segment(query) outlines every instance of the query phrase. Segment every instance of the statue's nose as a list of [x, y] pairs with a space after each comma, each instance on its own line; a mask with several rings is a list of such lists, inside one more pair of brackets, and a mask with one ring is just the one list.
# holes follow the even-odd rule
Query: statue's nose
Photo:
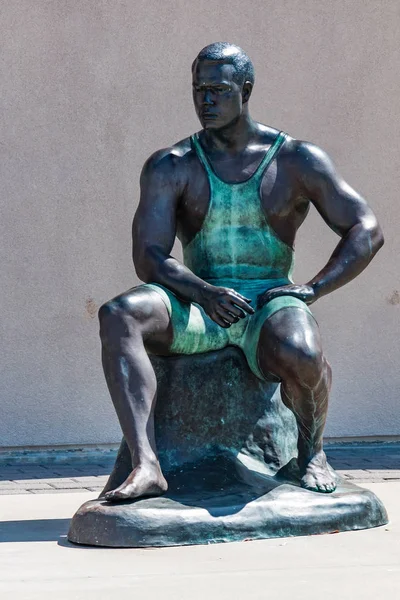
[[210, 90], [206, 90], [204, 95], [203, 104], [206, 105], [213, 104], [212, 94]]

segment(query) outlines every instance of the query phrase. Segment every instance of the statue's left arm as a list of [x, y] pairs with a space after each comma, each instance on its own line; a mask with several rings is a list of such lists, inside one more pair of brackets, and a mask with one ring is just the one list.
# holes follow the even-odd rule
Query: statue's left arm
[[322, 270], [305, 285], [293, 285], [268, 291], [262, 298], [262, 304], [278, 296], [286, 294], [297, 296], [309, 304], [349, 282], [364, 270], [384, 242], [382, 231], [373, 212], [364, 199], [341, 178], [327, 154], [313, 144], [298, 142], [293, 159], [299, 185], [299, 193], [311, 201], [330, 228], [338, 234], [341, 238], [329, 260]]

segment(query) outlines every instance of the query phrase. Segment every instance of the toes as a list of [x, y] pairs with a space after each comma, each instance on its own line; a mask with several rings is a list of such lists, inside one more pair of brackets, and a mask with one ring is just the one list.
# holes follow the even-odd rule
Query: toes
[[326, 483], [322, 483], [317, 486], [319, 492], [326, 493], [331, 493], [336, 489], [336, 485], [332, 482], [328, 482]]
[[300, 485], [307, 490], [322, 493], [332, 493], [336, 488], [336, 484], [333, 482], [320, 483], [314, 478], [309, 477], [302, 480]]
[[122, 491], [117, 489], [106, 493], [105, 495], [105, 499], [112, 502], [113, 501], [125, 500], [129, 497]]
[[116, 494], [113, 492], [109, 492], [104, 496], [106, 501], [114, 501], [116, 498]]

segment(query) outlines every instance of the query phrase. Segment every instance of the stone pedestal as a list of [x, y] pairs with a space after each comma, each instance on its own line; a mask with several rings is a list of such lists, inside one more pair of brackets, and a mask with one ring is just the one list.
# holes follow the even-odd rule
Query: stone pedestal
[[[297, 429], [293, 415], [282, 405], [277, 384], [261, 382], [249, 370], [240, 350], [229, 348], [222, 351], [188, 357], [152, 358], [159, 386], [156, 416], [156, 435], [161, 465], [170, 486], [167, 494], [159, 498], [149, 498], [113, 505], [100, 499], [85, 503], [77, 512], [72, 521], [68, 537], [73, 543], [106, 546], [135, 547], [182, 545], [320, 533], [373, 527], [387, 523], [386, 511], [377, 497], [370, 492], [341, 480], [334, 494], [321, 494], [300, 489], [294, 468], [285, 468], [286, 478], [279, 476], [281, 467], [295, 464]], [[114, 469], [103, 492], [116, 487], [123, 482], [131, 470], [131, 461], [127, 445], [123, 439]]]

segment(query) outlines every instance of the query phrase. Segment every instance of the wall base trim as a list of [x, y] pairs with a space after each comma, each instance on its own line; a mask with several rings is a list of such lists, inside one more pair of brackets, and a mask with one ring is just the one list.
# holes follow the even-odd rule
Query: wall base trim
[[[114, 444], [78, 445], [34, 446], [8, 447], [0, 447], [0, 466], [20, 464], [93, 464], [108, 462], [113, 466], [120, 443]], [[377, 451], [387, 449], [388, 446], [400, 446], [400, 436], [359, 436], [355, 437], [327, 437], [324, 441], [326, 450], [341, 449], [357, 449], [368, 451]]]

